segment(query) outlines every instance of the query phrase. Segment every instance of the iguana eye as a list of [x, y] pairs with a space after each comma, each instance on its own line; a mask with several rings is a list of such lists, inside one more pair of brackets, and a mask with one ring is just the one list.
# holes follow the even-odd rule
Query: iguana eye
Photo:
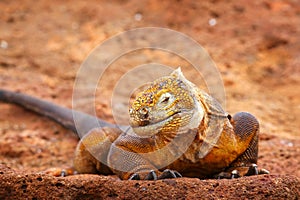
[[161, 95], [159, 102], [159, 104], [168, 104], [172, 99], [172, 94], [168, 93], [165, 93]]
[[169, 101], [170, 97], [166, 97], [160, 102], [163, 103], [167, 103]]

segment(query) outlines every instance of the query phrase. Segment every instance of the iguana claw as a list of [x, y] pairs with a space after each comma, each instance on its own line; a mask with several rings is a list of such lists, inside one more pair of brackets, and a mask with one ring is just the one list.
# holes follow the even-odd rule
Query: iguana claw
[[239, 172], [237, 170], [233, 170], [231, 173], [231, 179], [238, 178], [240, 177]]
[[[153, 170], [151, 170], [146, 176], [144, 179], [145, 180], [157, 180], [157, 175], [155, 171]], [[130, 180], [141, 180], [141, 178], [139, 174], [138, 173], [134, 173], [129, 179]]]
[[153, 170], [151, 170], [147, 176], [146, 175], [145, 180], [157, 180], [158, 177], [157, 176], [156, 172]]
[[128, 180], [140, 180], [140, 178], [139, 174], [134, 173]]
[[157, 178], [160, 179], [175, 178], [179, 178], [183, 176], [178, 172], [174, 170], [166, 169], [167, 170], [162, 171], [164, 172]]
[[252, 164], [249, 168], [247, 174], [246, 172], [245, 176], [258, 175], [259, 173], [258, 172], [258, 168], [256, 164]]
[[268, 170], [264, 169], [260, 169], [259, 172], [259, 174], [270, 174], [270, 172]]

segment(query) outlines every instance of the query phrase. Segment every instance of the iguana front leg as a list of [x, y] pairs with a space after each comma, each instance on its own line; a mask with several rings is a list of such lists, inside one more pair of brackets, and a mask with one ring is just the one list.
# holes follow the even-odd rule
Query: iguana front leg
[[158, 154], [150, 154], [158, 150], [157, 142], [153, 137], [149, 137], [145, 138], [123, 133], [112, 145], [109, 152], [108, 159], [108, 163], [114, 173], [118, 175], [121, 179], [126, 180], [154, 180], [168, 178], [176, 178], [182, 176], [176, 171], [167, 169], [162, 172], [159, 171], [155, 165], [162, 159]]
[[247, 149], [234, 161], [230, 165], [225, 171], [220, 173], [215, 176], [218, 178], [237, 178], [243, 176], [248, 176], [262, 174], [268, 174], [269, 172], [264, 169], [257, 169], [258, 149], [259, 123], [255, 117], [249, 113], [245, 112], [240, 112], [232, 116], [234, 117], [229, 116], [230, 121], [233, 127], [234, 133], [239, 141], [238, 143], [241, 144], [249, 142]]
[[119, 137], [122, 132], [120, 129], [116, 128], [106, 127], [101, 128], [95, 128], [93, 129], [83, 136], [77, 145], [73, 162], [73, 167], [65, 169], [66, 168], [53, 168], [47, 169], [44, 173], [50, 174], [56, 176], [64, 176], [78, 174], [105, 174], [103, 175], [113, 174], [111, 169], [107, 165], [107, 157], [111, 147], [112, 143]]
[[153, 145], [153, 140], [150, 138], [142, 138], [135, 136], [129, 135], [116, 128], [111, 128], [106, 127], [94, 129], [84, 136], [78, 144], [75, 152], [74, 165], [74, 169], [81, 174], [104, 174], [106, 175], [115, 173], [123, 180], [131, 179], [132, 180], [154, 180], [166, 178], [171, 178], [182, 177], [178, 172], [171, 170], [166, 170], [163, 172], [159, 172], [151, 163], [148, 159], [143, 157], [141, 153], [146, 153], [155, 149], [155, 145]]
[[112, 143], [119, 137], [122, 132], [119, 128], [113, 128], [105, 127], [103, 128], [97, 128], [92, 130], [81, 139], [76, 148], [75, 153], [74, 164], [74, 168], [78, 173], [95, 174], [112, 174], [111, 169], [107, 165], [107, 159]]

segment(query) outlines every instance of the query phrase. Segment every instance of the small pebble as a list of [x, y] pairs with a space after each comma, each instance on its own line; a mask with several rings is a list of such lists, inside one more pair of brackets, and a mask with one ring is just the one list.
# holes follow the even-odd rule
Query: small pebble
[[136, 13], [134, 17], [135, 20], [137, 21], [141, 21], [143, 17], [141, 13]]
[[215, 26], [217, 24], [217, 20], [215, 18], [211, 18], [208, 23], [209, 23], [210, 26]]
[[284, 140], [282, 140], [279, 142], [283, 145], [285, 145], [289, 147], [293, 147], [294, 145], [292, 142]]
[[7, 49], [8, 48], [8, 44], [5, 40], [1, 40], [0, 45], [1, 48], [3, 49]]

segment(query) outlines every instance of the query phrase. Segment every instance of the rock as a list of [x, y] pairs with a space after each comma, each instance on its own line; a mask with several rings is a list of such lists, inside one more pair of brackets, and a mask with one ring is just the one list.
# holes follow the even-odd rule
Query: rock
[[267, 198], [276, 199], [297, 199], [300, 195], [300, 179], [294, 176], [276, 175], [264, 175], [247, 177], [229, 180], [202, 180], [195, 178], [190, 178], [170, 179], [155, 181], [122, 181], [113, 176], [91, 175], [77, 175], [65, 177], [55, 177], [43, 174], [22, 172], [12, 170], [1, 164], [0, 169], [0, 199], [47, 199], [51, 198], [58, 199], [139, 199], [230, 199], [243, 199], [247, 198], [254, 199], [263, 199]]

